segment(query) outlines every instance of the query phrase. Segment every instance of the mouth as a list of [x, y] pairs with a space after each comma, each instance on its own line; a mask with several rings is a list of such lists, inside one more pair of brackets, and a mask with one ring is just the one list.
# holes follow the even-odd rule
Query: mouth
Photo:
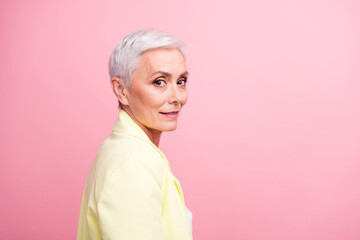
[[166, 117], [171, 118], [177, 118], [179, 115], [179, 111], [174, 111], [170, 112], [160, 112], [160, 114]]

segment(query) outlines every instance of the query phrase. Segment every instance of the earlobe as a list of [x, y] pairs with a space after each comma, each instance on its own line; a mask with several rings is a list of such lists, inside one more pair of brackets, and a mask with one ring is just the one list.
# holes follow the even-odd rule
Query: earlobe
[[124, 105], [128, 105], [128, 94], [126, 86], [124, 81], [121, 79], [117, 77], [112, 77], [110, 83], [113, 91], [117, 98], [123, 106]]

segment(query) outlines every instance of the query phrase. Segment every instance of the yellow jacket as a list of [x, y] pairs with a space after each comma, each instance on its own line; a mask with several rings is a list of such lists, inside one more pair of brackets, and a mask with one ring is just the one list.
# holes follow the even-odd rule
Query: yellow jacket
[[85, 239], [134, 240], [192, 240], [192, 234], [186, 211], [181, 185], [171, 172], [169, 163], [161, 151], [153, 144], [142, 130], [130, 117], [125, 111], [120, 110], [118, 119], [114, 125], [112, 133], [107, 137], [99, 149], [88, 176], [83, 193], [78, 227], [77, 240]]

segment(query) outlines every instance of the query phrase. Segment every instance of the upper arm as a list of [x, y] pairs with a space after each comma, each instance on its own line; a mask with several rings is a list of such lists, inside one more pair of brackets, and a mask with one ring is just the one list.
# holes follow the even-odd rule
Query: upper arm
[[162, 182], [165, 168], [164, 164], [160, 164], [152, 159], [144, 159], [144, 156], [137, 156], [132, 159], [128, 159], [106, 176], [102, 188], [97, 204], [99, 223], [103, 239], [122, 239], [137, 240], [144, 239], [155, 240], [165, 239], [164, 229], [162, 219]]

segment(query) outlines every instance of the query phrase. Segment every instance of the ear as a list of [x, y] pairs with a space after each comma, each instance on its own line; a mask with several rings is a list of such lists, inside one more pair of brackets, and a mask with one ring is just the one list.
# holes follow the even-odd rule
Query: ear
[[119, 101], [122, 105], [129, 105], [128, 96], [128, 91], [126, 87], [125, 82], [121, 79], [117, 77], [112, 77], [110, 83], [113, 91]]

